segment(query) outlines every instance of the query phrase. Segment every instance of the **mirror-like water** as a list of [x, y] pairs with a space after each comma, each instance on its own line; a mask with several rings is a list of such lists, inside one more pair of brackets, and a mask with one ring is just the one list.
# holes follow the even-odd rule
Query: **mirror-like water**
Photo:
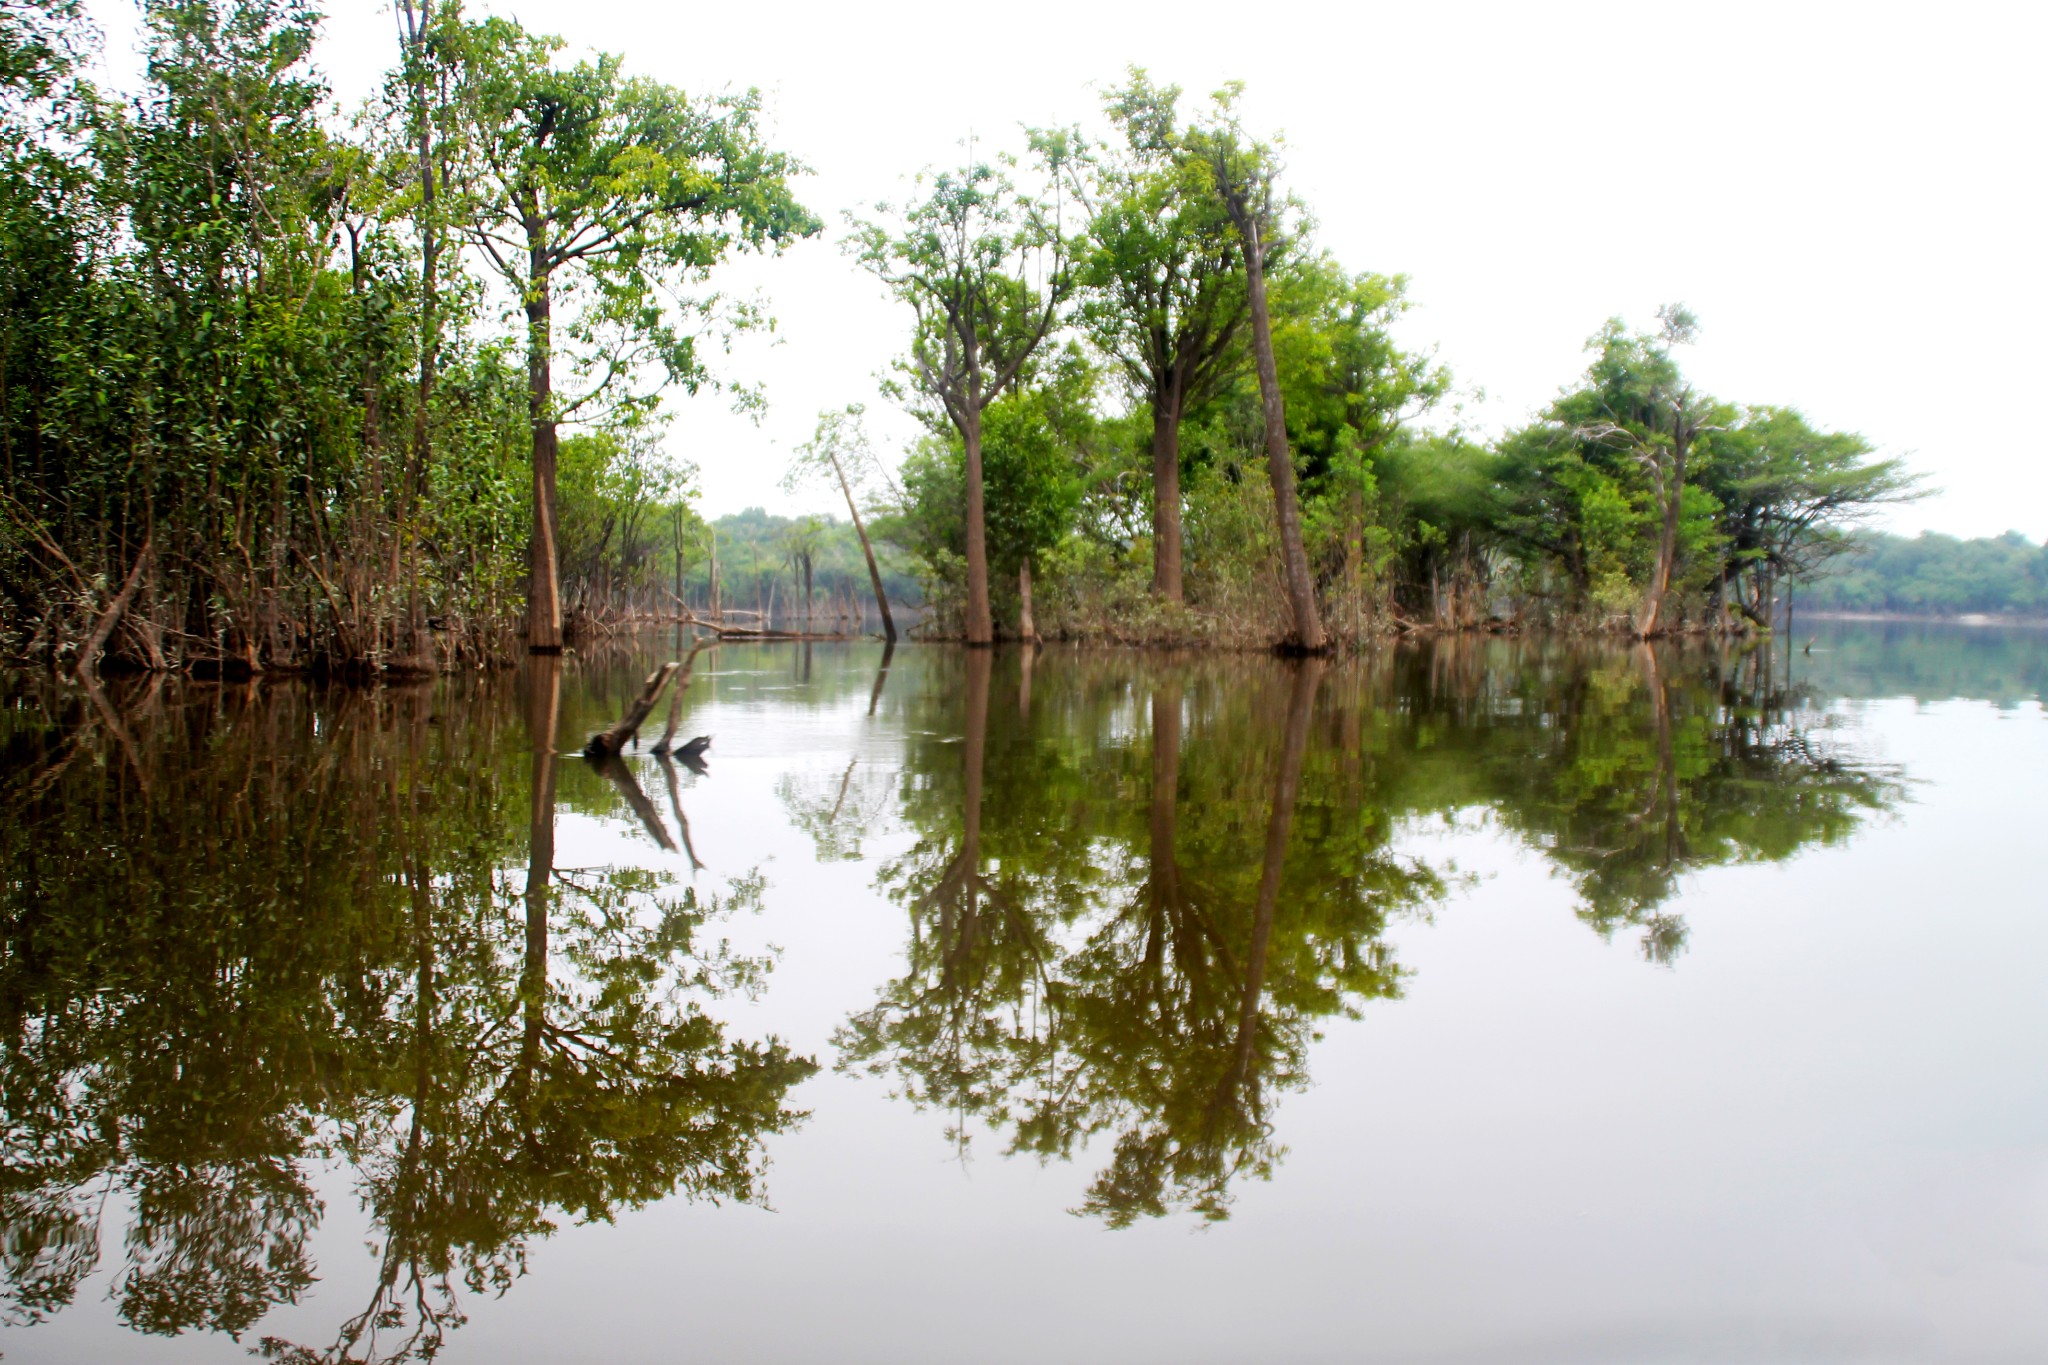
[[577, 756], [675, 643], [652, 639], [508, 675], [381, 691], [0, 680], [0, 1225], [0, 1346], [8, 1361], [205, 1360], [931, 1360], [1943, 1361], [2048, 1359], [2048, 858], [2048, 635], [1821, 624], [1811, 651], [1611, 650], [1464, 640], [1331, 665], [1248, 657], [730, 645], [698, 656], [682, 733], [714, 736], [703, 762]]

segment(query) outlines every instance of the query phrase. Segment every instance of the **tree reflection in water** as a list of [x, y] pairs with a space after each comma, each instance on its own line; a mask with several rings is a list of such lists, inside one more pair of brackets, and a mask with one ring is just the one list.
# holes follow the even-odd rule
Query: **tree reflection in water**
[[[425, 1358], [461, 1320], [460, 1293], [502, 1293], [522, 1271], [527, 1247], [562, 1218], [596, 1220], [671, 1194], [746, 1201], [759, 1195], [763, 1139], [801, 1117], [783, 1099], [815, 1067], [776, 1042], [734, 1040], [704, 1006], [726, 992], [756, 986], [768, 963], [699, 946], [706, 921], [758, 903], [762, 881], [747, 875], [713, 896], [644, 868], [558, 868], [553, 842], [562, 682], [556, 665], [529, 674], [529, 744], [508, 726], [499, 697], [429, 692], [195, 691], [171, 706], [155, 691], [129, 705], [120, 739], [75, 709], [46, 725], [18, 706], [0, 737], [10, 769], [33, 774], [1, 822], [6, 954], [0, 965], [0, 1097], [6, 1115], [0, 1272], [10, 1321], [34, 1321], [64, 1307], [100, 1260], [102, 1211], [119, 1195], [131, 1214], [112, 1291], [122, 1320], [143, 1331], [246, 1331], [274, 1305], [293, 1302], [315, 1278], [306, 1244], [322, 1213], [308, 1174], [323, 1159], [350, 1162], [381, 1247], [372, 1298], [326, 1345], [263, 1339], [263, 1354], [295, 1361]], [[127, 747], [133, 763], [74, 762], [76, 748]]]
[[[878, 875], [911, 921], [903, 974], [839, 1031], [840, 1068], [887, 1077], [910, 1102], [944, 1110], [963, 1156], [975, 1124], [995, 1130], [1011, 1150], [1064, 1161], [1100, 1137], [1110, 1154], [1076, 1210], [1117, 1226], [1183, 1209], [1220, 1220], [1241, 1176], [1269, 1177], [1280, 1154], [1271, 1118], [1274, 1095], [1306, 1084], [1306, 1052], [1322, 1022], [1399, 993], [1403, 974], [1386, 939], [1389, 925], [1441, 902], [1447, 874], [1394, 847], [1402, 821], [1477, 812], [1539, 850], [1579, 890], [1582, 917], [1602, 934], [1638, 927], [1646, 957], [1668, 964], [1684, 946], [1686, 927], [1669, 902], [1686, 872], [1724, 863], [1782, 858], [1809, 844], [1835, 842], [1900, 797], [1900, 777], [1832, 742], [1826, 716], [1778, 685], [1767, 657], [1451, 642], [1369, 664], [1141, 660], [1081, 654], [1047, 662], [970, 652], [941, 662], [907, 731], [901, 805], [918, 842]], [[1016, 706], [991, 705], [995, 669], [1016, 670]]]
[[[60, 1311], [117, 1243], [108, 1279], [119, 1316], [142, 1331], [246, 1333], [312, 1284], [318, 1162], [352, 1168], [379, 1253], [374, 1291], [323, 1341], [261, 1341], [271, 1356], [303, 1362], [430, 1356], [473, 1296], [505, 1291], [558, 1220], [601, 1219], [670, 1194], [742, 1201], [759, 1195], [764, 1141], [798, 1119], [786, 1096], [814, 1067], [776, 1042], [735, 1039], [710, 1011], [721, 995], [758, 986], [767, 962], [704, 946], [710, 921], [760, 904], [759, 875], [681, 884], [656, 867], [560, 865], [557, 809], [623, 810], [699, 869], [678, 774], [565, 759], [605, 689], [542, 661], [521, 682], [365, 692], [159, 685], [77, 692], [10, 679], [0, 716], [0, 1086], [0, 1300], [15, 1323]], [[954, 1141], [990, 1130], [1013, 1152], [1097, 1163], [1076, 1210], [1116, 1226], [1180, 1211], [1222, 1219], [1242, 1179], [1270, 1176], [1281, 1156], [1277, 1098], [1303, 1085], [1317, 1030], [1403, 988], [1389, 930], [1442, 904], [1452, 876], [1401, 835], [1419, 821], [1485, 822], [1539, 852], [1574, 889], [1584, 921], [1603, 934], [1638, 933], [1651, 959], [1670, 963], [1686, 941], [1675, 894], [1690, 872], [1841, 840], [1901, 797], [1902, 776], [1866, 760], [1768, 657], [1458, 640], [1342, 664], [1099, 653], [922, 650], [884, 658], [874, 675], [778, 656], [778, 705], [865, 710], [859, 750], [778, 784], [794, 830], [824, 862], [859, 860], [868, 835], [900, 820], [909, 845], [876, 873], [908, 921], [902, 972], [837, 1035], [842, 1069], [882, 1074], [911, 1101], [946, 1112]], [[622, 654], [612, 682], [636, 686], [646, 661]]]

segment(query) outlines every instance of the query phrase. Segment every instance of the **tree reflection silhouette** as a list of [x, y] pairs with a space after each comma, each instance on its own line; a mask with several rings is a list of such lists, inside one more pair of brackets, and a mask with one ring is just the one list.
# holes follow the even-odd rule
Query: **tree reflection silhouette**
[[[502, 692], [276, 693], [127, 718], [139, 767], [73, 764], [16, 808], [1, 837], [5, 955], [0, 961], [0, 1204], [7, 1222], [0, 1267], [10, 1319], [30, 1322], [63, 1308], [100, 1261], [102, 1209], [126, 1207], [129, 1222], [112, 1290], [122, 1318], [141, 1331], [247, 1333], [273, 1305], [296, 1301], [316, 1274], [307, 1246], [322, 1213], [309, 1179], [314, 1162], [350, 1162], [380, 1250], [371, 1301], [322, 1346], [264, 1338], [262, 1352], [289, 1361], [426, 1358], [461, 1319], [461, 1294], [503, 1292], [523, 1270], [527, 1248], [564, 1218], [594, 1221], [669, 1195], [745, 1201], [759, 1196], [763, 1139], [801, 1117], [783, 1099], [815, 1066], [777, 1042], [734, 1039], [706, 1007], [729, 990], [756, 987], [768, 963], [699, 945], [706, 922], [759, 901], [758, 875], [709, 896], [647, 868], [559, 868], [553, 843], [561, 666], [545, 661], [528, 678], [528, 744], [514, 740]], [[64, 742], [48, 724], [0, 731], [7, 756], [38, 766], [63, 759]]]
[[1652, 962], [1670, 963], [1687, 939], [1671, 898], [1688, 872], [1838, 840], [1899, 798], [1899, 775], [1829, 745], [1822, 720], [1760, 665], [1706, 654], [1596, 652], [1461, 642], [1340, 669], [1333, 689], [1323, 665], [1210, 660], [1156, 664], [1068, 654], [1055, 665], [1003, 656], [1018, 671], [1016, 708], [991, 707], [991, 661], [979, 653], [939, 661], [906, 741], [902, 810], [918, 841], [877, 876], [909, 918], [903, 973], [839, 1030], [840, 1068], [885, 1077], [912, 1103], [944, 1111], [963, 1154], [977, 1124], [996, 1132], [1009, 1151], [1065, 1161], [1106, 1140], [1109, 1155], [1076, 1210], [1116, 1226], [1184, 1210], [1210, 1220], [1227, 1216], [1236, 1182], [1270, 1176], [1283, 1150], [1274, 1134], [1274, 1097], [1306, 1083], [1308, 1052], [1322, 1022], [1399, 993], [1402, 977], [1385, 933], [1400, 916], [1431, 910], [1445, 895], [1445, 876], [1395, 846], [1402, 822], [1475, 810], [1549, 859], [1579, 890], [1582, 918], [1604, 935], [1635, 925]]
[[[1148, 784], [1135, 778], [1132, 746], [1077, 747], [1073, 735], [1117, 729], [1128, 698], [1116, 679], [1065, 672], [1056, 695], [1041, 672], [1032, 711], [1006, 714], [993, 781], [987, 777], [989, 664], [969, 657], [957, 789], [945, 780], [943, 757], [911, 778], [909, 806], [926, 838], [881, 874], [913, 923], [905, 975], [840, 1032], [841, 1066], [889, 1075], [912, 1101], [951, 1110], [956, 1141], [974, 1119], [1007, 1131], [1011, 1149], [1064, 1159], [1097, 1135], [1113, 1135], [1113, 1154], [1080, 1209], [1116, 1225], [1186, 1207], [1208, 1218], [1226, 1217], [1234, 1178], [1271, 1172], [1270, 1094], [1301, 1084], [1315, 1020], [1397, 990], [1398, 974], [1379, 937], [1389, 914], [1438, 894], [1435, 874], [1380, 847], [1386, 833], [1325, 781], [1301, 798], [1322, 665], [1311, 660], [1249, 692], [1214, 688], [1209, 718], [1221, 732], [1283, 715], [1277, 755], [1254, 742], [1212, 745], [1183, 779], [1179, 689], [1164, 681], [1152, 692]], [[957, 809], [925, 798], [950, 789], [964, 798]], [[1307, 804], [1316, 814], [1304, 839], [1296, 811]], [[1332, 813], [1363, 837], [1336, 835]], [[1142, 804], [1124, 797], [1149, 784]]]

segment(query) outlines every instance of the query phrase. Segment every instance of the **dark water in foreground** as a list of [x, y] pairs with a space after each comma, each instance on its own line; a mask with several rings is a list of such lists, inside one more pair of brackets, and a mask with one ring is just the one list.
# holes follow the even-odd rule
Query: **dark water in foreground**
[[778, 646], [701, 655], [683, 731], [715, 735], [705, 772], [639, 754], [600, 770], [573, 751], [616, 713], [665, 642], [521, 674], [370, 694], [293, 685], [76, 688], [0, 679], [0, 1351], [12, 1362], [440, 1358], [449, 1361], [2034, 1361], [2048, 1356], [2048, 634], [1823, 624], [1811, 653], [1609, 652], [1469, 641], [1332, 666], [1136, 654]]

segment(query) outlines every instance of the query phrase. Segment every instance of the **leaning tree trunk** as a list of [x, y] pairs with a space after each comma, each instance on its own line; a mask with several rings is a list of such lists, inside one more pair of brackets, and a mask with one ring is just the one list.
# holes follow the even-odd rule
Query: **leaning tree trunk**
[[529, 216], [530, 266], [529, 297], [527, 301], [529, 408], [532, 442], [533, 512], [528, 603], [528, 648], [531, 653], [559, 653], [564, 640], [559, 588], [556, 503], [557, 428], [551, 410], [551, 303], [540, 219]]
[[1273, 350], [1263, 267], [1263, 249], [1258, 222], [1247, 206], [1233, 199], [1230, 207], [1243, 241], [1254, 352], [1261, 396], [1268, 470], [1273, 489], [1285, 580], [1294, 624], [1293, 636], [1284, 644], [1305, 653], [1322, 653], [1328, 646], [1319, 617], [1305, 551], [1292, 458], [1287, 435], [1284, 406]]
[[1179, 474], [1179, 433], [1181, 394], [1176, 386], [1155, 393], [1152, 406], [1153, 526], [1153, 594], [1176, 604], [1184, 601], [1183, 576], [1181, 497]]
[[835, 452], [831, 456], [835, 474], [838, 478], [849, 509], [850, 516], [862, 549], [881, 620], [886, 641], [893, 644], [897, 638], [897, 632], [886, 597], [876, 558], [845, 474]]

